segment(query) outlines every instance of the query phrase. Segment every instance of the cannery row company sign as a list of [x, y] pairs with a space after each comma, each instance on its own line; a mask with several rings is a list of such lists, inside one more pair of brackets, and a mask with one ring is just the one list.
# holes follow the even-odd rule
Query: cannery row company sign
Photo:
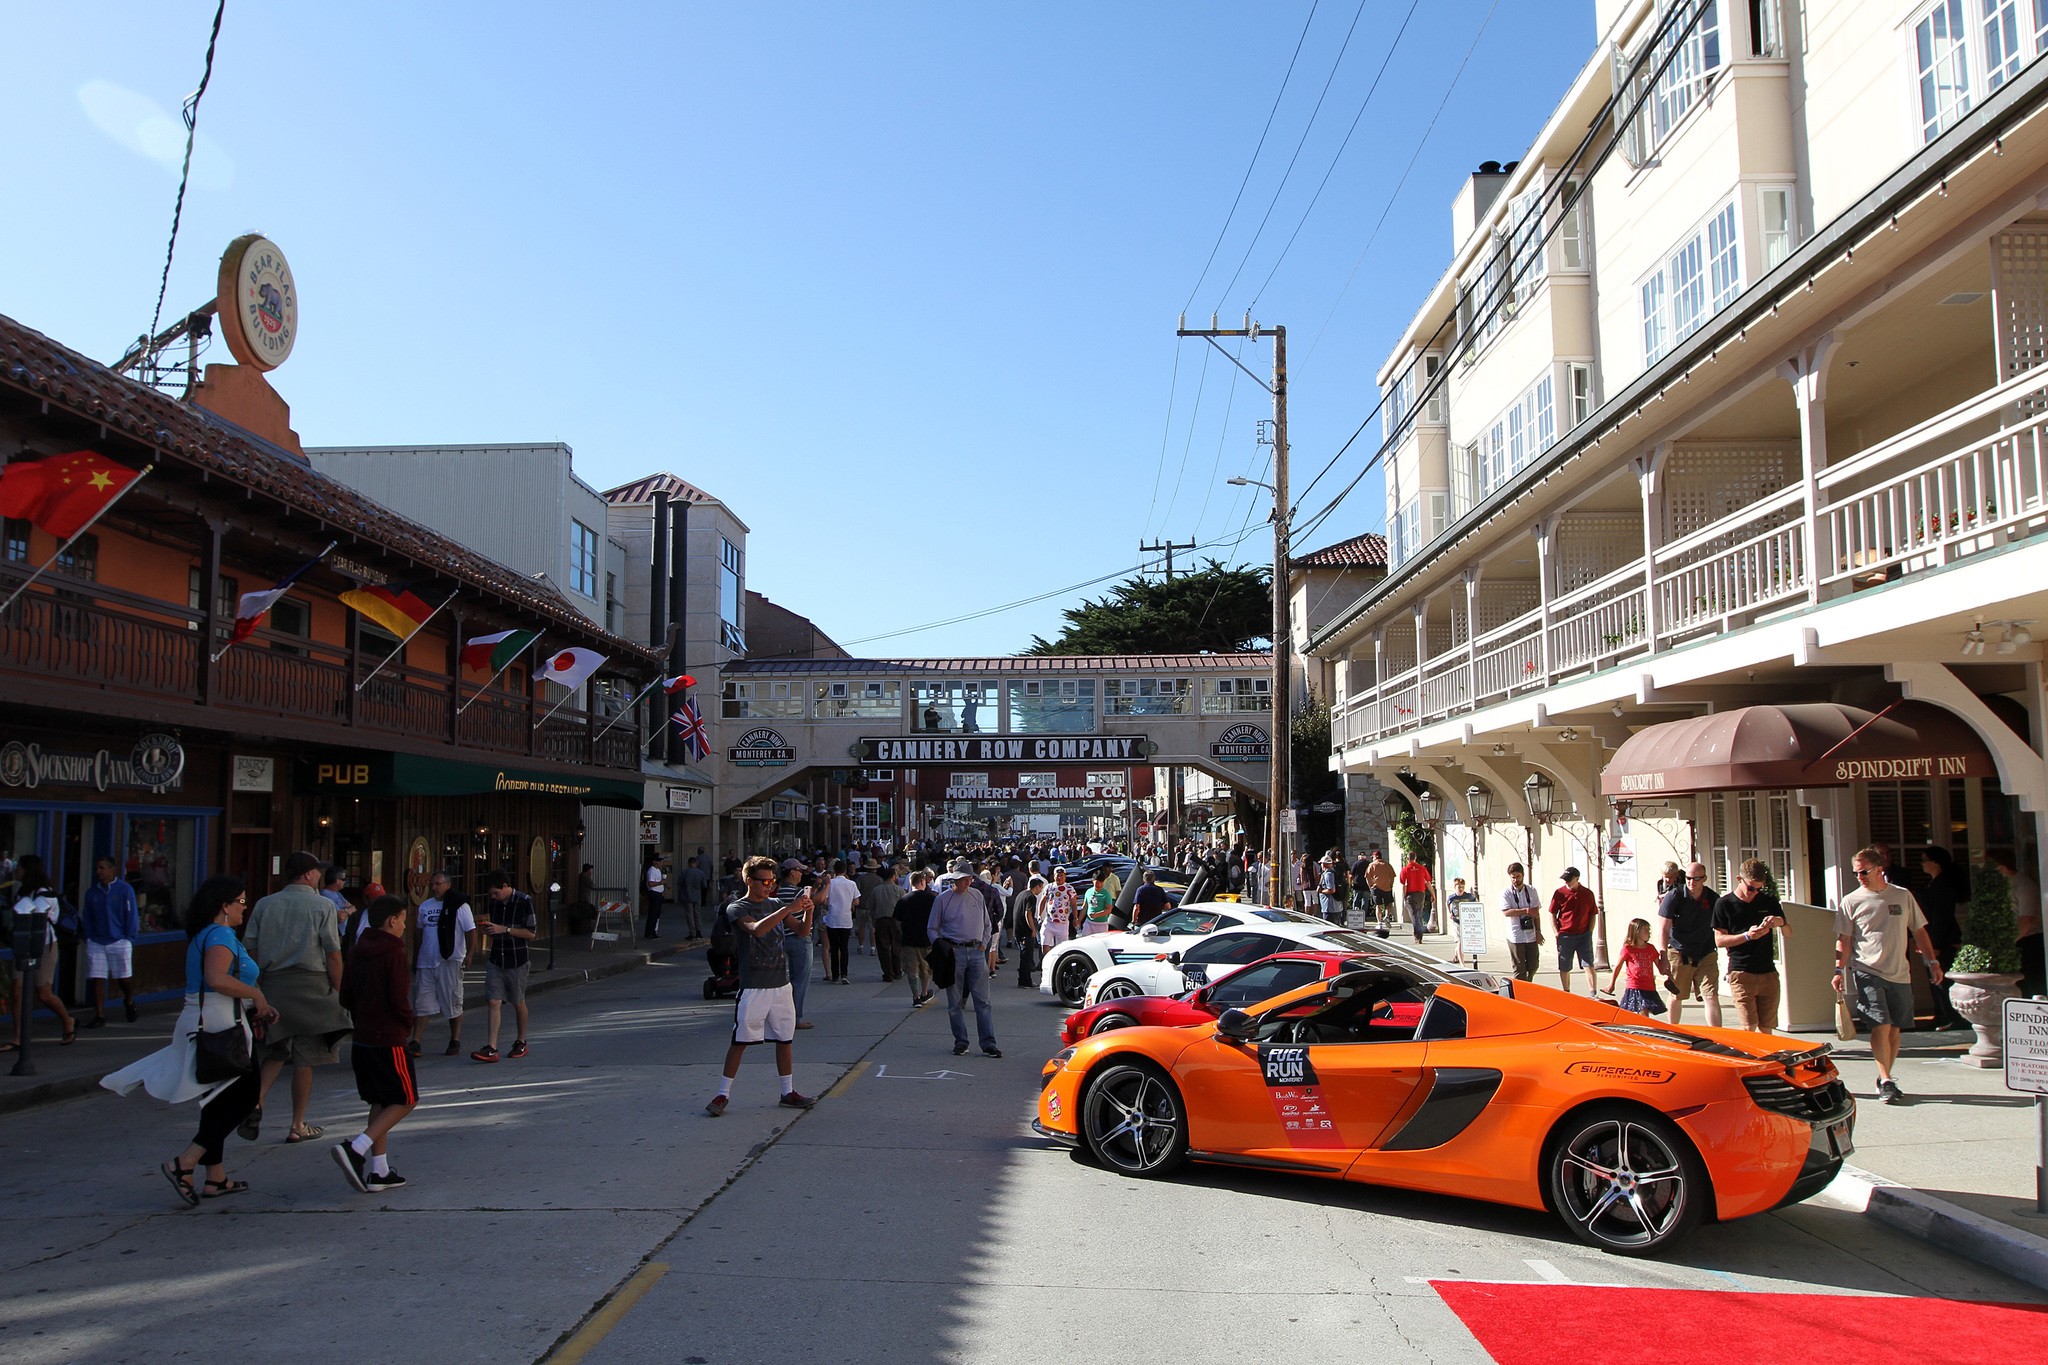
[[795, 750], [779, 732], [770, 728], [762, 727], [744, 732], [728, 750], [729, 761], [738, 766], [786, 766], [794, 761]]
[[181, 790], [185, 754], [176, 738], [161, 733], [142, 737], [127, 756], [117, 756], [107, 748], [91, 752], [46, 749], [38, 744], [10, 741], [0, 746], [0, 785], [32, 789], [47, 786], [89, 787], [104, 792], [111, 788], [138, 789], [157, 792]]
[[857, 752], [862, 763], [901, 765], [925, 763], [1102, 761], [1141, 762], [1155, 751], [1144, 735], [1065, 736], [992, 734], [909, 738], [891, 737], [865, 737], [858, 741]]
[[1211, 758], [1221, 762], [1269, 762], [1271, 758], [1271, 743], [1269, 733], [1263, 728], [1247, 722], [1229, 726], [1218, 739], [1209, 746]]

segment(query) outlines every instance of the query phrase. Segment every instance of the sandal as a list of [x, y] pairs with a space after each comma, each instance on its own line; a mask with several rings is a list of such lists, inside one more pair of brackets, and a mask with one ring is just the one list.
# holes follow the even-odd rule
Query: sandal
[[201, 1197], [211, 1199], [244, 1192], [250, 1189], [248, 1181], [231, 1179], [219, 1181], [209, 1180], [204, 1181], [205, 1192]]
[[259, 1137], [264, 1108], [260, 1105], [250, 1111], [235, 1131], [244, 1141], [254, 1141]]
[[75, 1024], [64, 1031], [60, 1040], [61, 1045], [71, 1045], [77, 1041], [77, 1028]]
[[190, 1169], [180, 1167], [174, 1159], [161, 1164], [160, 1170], [176, 1191], [187, 1207], [197, 1207], [200, 1197], [192, 1185], [191, 1177], [197, 1167]]
[[307, 1124], [290, 1130], [285, 1140], [286, 1144], [291, 1144], [314, 1140], [320, 1138], [324, 1132], [324, 1128], [318, 1125]]

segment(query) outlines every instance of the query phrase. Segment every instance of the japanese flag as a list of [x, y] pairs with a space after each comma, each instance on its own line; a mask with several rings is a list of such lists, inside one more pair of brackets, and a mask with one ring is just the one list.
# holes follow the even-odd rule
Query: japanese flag
[[559, 652], [548, 660], [541, 674], [545, 680], [568, 689], [577, 688], [606, 661], [607, 657], [589, 649], [569, 648]]

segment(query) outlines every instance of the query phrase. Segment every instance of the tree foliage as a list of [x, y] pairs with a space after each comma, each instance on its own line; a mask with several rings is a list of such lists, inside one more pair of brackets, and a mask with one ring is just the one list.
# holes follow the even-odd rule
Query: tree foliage
[[1059, 655], [1170, 653], [1239, 653], [1265, 647], [1271, 629], [1272, 607], [1269, 568], [1228, 568], [1212, 558], [1196, 570], [1169, 580], [1134, 577], [1115, 586], [1106, 596], [1063, 611], [1067, 624], [1059, 637], [1051, 641], [1035, 636], [1027, 655]]

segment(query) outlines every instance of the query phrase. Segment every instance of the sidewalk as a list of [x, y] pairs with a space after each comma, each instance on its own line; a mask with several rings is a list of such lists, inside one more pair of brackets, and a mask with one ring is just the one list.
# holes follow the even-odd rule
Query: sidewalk
[[[1905, 1104], [1883, 1105], [1875, 1100], [1876, 1072], [1866, 1033], [1853, 1042], [1841, 1042], [1830, 1033], [1784, 1034], [1804, 1046], [1828, 1042], [1843, 1080], [1858, 1101], [1853, 1162], [1819, 1199], [1867, 1214], [2032, 1283], [2048, 1287], [2048, 1219], [2029, 1215], [2035, 1199], [2036, 1125], [2032, 1098], [2005, 1090], [2001, 1072], [1968, 1066], [1959, 1060], [1975, 1039], [1969, 1030], [1905, 1033], [1894, 1077], [1907, 1096]], [[1479, 960], [1482, 971], [1511, 975], [1505, 945], [1489, 940], [1494, 951]], [[1457, 946], [1449, 934], [1425, 936], [1424, 950], [1449, 959]], [[1554, 956], [1546, 954], [1538, 982], [1555, 986]], [[1703, 1008], [1689, 1003], [1684, 1014], [1687, 1024], [1704, 1024]], [[1724, 1026], [1737, 1026], [1733, 1002], [1722, 998]], [[1404, 942], [1413, 942], [1411, 929], [1394, 929]]]
[[[101, 1078], [162, 1047], [179, 1008], [168, 1001], [142, 1007], [136, 1024], [125, 1023], [115, 1007], [106, 1028], [79, 1031], [75, 1044], [61, 1046], [54, 1020], [39, 1019], [30, 1051], [37, 1075], [20, 1078], [9, 1074], [17, 1054], [0, 1052], [0, 1113], [14, 1112], [91, 1093]], [[535, 943], [528, 995], [583, 984], [705, 947], [703, 938], [644, 941], [639, 948], [624, 944], [600, 944], [594, 951], [587, 937], [560, 940], [552, 969], [544, 940]], [[482, 1010], [486, 1004], [481, 964], [465, 973], [465, 1010]], [[82, 1022], [87, 1012], [74, 1010], [74, 1017]]]

